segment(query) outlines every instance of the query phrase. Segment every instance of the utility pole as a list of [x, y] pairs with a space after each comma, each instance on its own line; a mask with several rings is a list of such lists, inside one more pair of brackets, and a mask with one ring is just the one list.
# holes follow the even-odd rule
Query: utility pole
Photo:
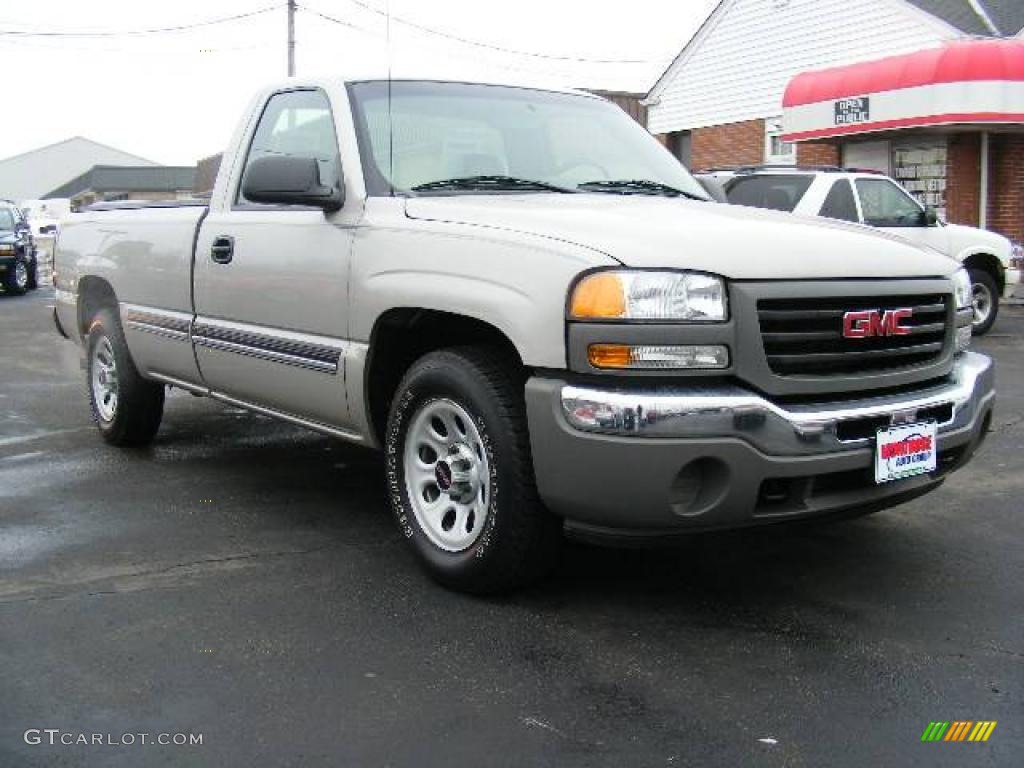
[[289, 77], [295, 76], [295, 22], [296, 0], [288, 0], [287, 5], [287, 24], [288, 28], [287, 51], [287, 73]]

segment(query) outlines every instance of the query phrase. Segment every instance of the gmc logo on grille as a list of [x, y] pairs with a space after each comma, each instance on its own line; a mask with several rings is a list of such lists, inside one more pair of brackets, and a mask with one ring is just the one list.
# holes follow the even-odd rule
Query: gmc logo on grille
[[881, 311], [867, 310], [846, 312], [843, 317], [843, 337], [856, 339], [880, 336], [898, 336], [910, 334], [910, 328], [900, 324], [902, 320], [912, 317], [913, 311], [908, 308]]

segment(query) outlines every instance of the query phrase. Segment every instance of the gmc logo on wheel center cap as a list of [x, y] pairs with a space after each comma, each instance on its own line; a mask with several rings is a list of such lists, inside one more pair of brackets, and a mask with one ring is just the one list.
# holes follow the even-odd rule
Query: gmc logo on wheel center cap
[[908, 308], [881, 311], [872, 310], [848, 311], [843, 316], [843, 337], [848, 338], [866, 338], [880, 336], [895, 336], [908, 335], [911, 331], [909, 327], [900, 324], [902, 320], [912, 317], [913, 311]]

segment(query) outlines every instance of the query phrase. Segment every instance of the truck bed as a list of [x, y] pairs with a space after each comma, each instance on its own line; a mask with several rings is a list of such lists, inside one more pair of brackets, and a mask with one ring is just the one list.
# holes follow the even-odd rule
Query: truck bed
[[[62, 230], [55, 259], [58, 288], [76, 292], [79, 278], [87, 276], [102, 279], [114, 287], [119, 300], [177, 312], [192, 313], [192, 262], [197, 231], [209, 208], [204, 201], [185, 200], [157, 203], [138, 201], [125, 201], [99, 204], [69, 217]], [[60, 318], [65, 328], [75, 328], [75, 318], [62, 313]]]

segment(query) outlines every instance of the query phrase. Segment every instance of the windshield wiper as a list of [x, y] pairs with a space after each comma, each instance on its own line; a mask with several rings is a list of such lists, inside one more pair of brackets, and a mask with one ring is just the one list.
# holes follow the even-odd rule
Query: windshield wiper
[[658, 182], [640, 179], [630, 180], [598, 180], [586, 182], [577, 185], [577, 189], [588, 191], [605, 192], [624, 195], [635, 194], [660, 195], [674, 197], [686, 197], [692, 199], [706, 201], [706, 197]]
[[540, 181], [501, 175], [478, 175], [433, 181], [417, 185], [411, 188], [413, 192], [422, 192], [452, 190], [485, 191], [545, 191], [563, 193], [573, 193], [575, 190]]

